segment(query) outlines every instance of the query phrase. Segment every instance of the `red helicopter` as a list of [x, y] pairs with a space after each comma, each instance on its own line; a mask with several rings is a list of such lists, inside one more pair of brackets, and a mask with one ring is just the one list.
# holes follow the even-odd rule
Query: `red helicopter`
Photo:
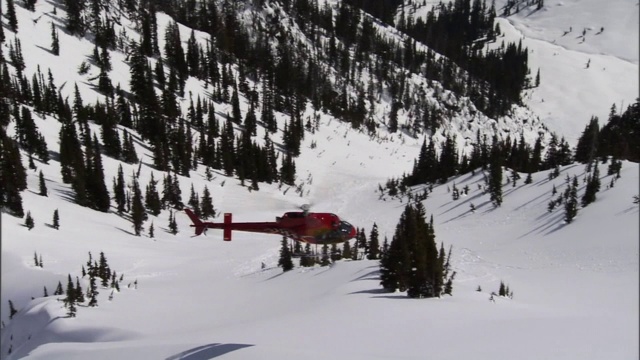
[[300, 242], [314, 244], [335, 244], [343, 242], [356, 237], [356, 229], [349, 223], [340, 219], [337, 215], [330, 213], [308, 213], [308, 207], [303, 207], [301, 212], [287, 212], [281, 217], [276, 217], [276, 222], [232, 222], [232, 213], [224, 213], [224, 219], [223, 223], [205, 222], [201, 221], [189, 208], [184, 210], [194, 224], [190, 226], [195, 228], [195, 235], [198, 236], [210, 228], [223, 230], [223, 240], [231, 241], [233, 230], [258, 233], [279, 234]]

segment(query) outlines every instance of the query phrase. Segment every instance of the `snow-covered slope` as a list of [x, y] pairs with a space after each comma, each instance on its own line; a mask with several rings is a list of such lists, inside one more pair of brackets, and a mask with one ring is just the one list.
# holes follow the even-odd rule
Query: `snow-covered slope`
[[[23, 193], [25, 211], [31, 211], [37, 225], [30, 231], [22, 225], [25, 221], [2, 213], [1, 359], [64, 359], [207, 359], [219, 356], [228, 359], [280, 358], [284, 359], [459, 358], [576, 359], [638, 359], [638, 206], [631, 203], [638, 190], [638, 164], [626, 163], [614, 188], [607, 188], [612, 176], [602, 176], [603, 187], [596, 202], [581, 210], [572, 225], [562, 223], [562, 210], [546, 211], [553, 184], [562, 193], [566, 175], [577, 175], [583, 190], [584, 165], [569, 165], [551, 182], [546, 172], [534, 174], [532, 184], [504, 185], [504, 205], [495, 210], [477, 185], [484, 185], [483, 174], [464, 175], [436, 187], [424, 203], [428, 214], [434, 214], [436, 240], [453, 249], [453, 267], [457, 273], [452, 297], [411, 301], [402, 293], [381, 293], [376, 261], [340, 261], [329, 267], [299, 268], [283, 274], [277, 266], [280, 237], [235, 233], [233, 242], [222, 242], [220, 233], [211, 229], [206, 236], [193, 237], [186, 215], [177, 213], [179, 232], [175, 237], [167, 232], [169, 212], [150, 218], [156, 229], [155, 238], [133, 236], [130, 222], [124, 218], [79, 207], [69, 200], [70, 187], [61, 182], [59, 163], [36, 164], [46, 177], [49, 197], [38, 197], [38, 172], [29, 170], [27, 191]], [[389, 241], [405, 204], [395, 199], [381, 200], [377, 185], [410, 170], [422, 140], [399, 134], [371, 138], [328, 116], [321, 116], [321, 129], [305, 137], [302, 154], [296, 161], [301, 193], [286, 186], [260, 184], [260, 191], [249, 191], [236, 180], [216, 173], [212, 182], [205, 181], [203, 168], [180, 180], [183, 195], [188, 196], [191, 183], [198, 192], [208, 185], [218, 211], [233, 212], [237, 221], [269, 220], [310, 201], [313, 211], [331, 211], [369, 232], [375, 222]], [[618, 78], [589, 79], [602, 86], [587, 96], [573, 96], [560, 86], [582, 87], [586, 70], [595, 70], [596, 57], [591, 53], [591, 68], [568, 72], [569, 63], [583, 63], [587, 55], [573, 48], [554, 57], [542, 36], [538, 49], [529, 44], [533, 71], [538, 60], [546, 90], [536, 88], [530, 97], [543, 96], [558, 122], [553, 126], [569, 139], [582, 130], [596, 107], [608, 114], [609, 100], [620, 94]], [[76, 81], [86, 102], [92, 103], [98, 96], [74, 68], [91, 53], [93, 46], [87, 41], [61, 35], [61, 59], [48, 54], [48, 31], [53, 4], [38, 1], [36, 16], [18, 7], [22, 45], [29, 74], [40, 64], [51, 67], [58, 86], [68, 95]], [[59, 281], [66, 286], [67, 275], [79, 276], [90, 251], [96, 260], [103, 251], [112, 269], [123, 276], [120, 293], [101, 288], [97, 308], [79, 307], [77, 318], [67, 318], [63, 304], [54, 297], [42, 297], [45, 286], [50, 296]], [[50, 117], [35, 119], [51, 150], [57, 149], [59, 123]], [[127, 86], [128, 70], [117, 53], [112, 53], [112, 81]], [[631, 68], [609, 59], [605, 74], [618, 73], [625, 79], [637, 79], [637, 60]], [[514, 291], [514, 298], [490, 297], [502, 280]], [[103, 157], [108, 188], [120, 162]], [[469, 185], [470, 193], [454, 202], [448, 190], [454, 183], [459, 188]], [[506, 36], [515, 36], [523, 28], [500, 21]], [[54, 209], [60, 210], [60, 230], [49, 227]], [[140, 183], [146, 185], [153, 170], [146, 165], [141, 168]], [[138, 153], [147, 163], [152, 155], [148, 149], [137, 144]], [[9, 299], [20, 311], [9, 321]], [[201, 84], [190, 80], [186, 90], [199, 91]], [[561, 58], [560, 64], [549, 77], [546, 68]], [[43, 268], [34, 266], [34, 252], [43, 258]], [[138, 167], [123, 165], [128, 176]], [[85, 290], [88, 284], [86, 277], [79, 281]], [[160, 27], [169, 20], [159, 16]]]
[[514, 40], [521, 38], [530, 51], [529, 62], [533, 74], [539, 69], [541, 76], [541, 86], [527, 92], [526, 101], [528, 105], [550, 129], [566, 137], [573, 145], [584, 129], [584, 124], [593, 116], [598, 116], [601, 125], [606, 123], [611, 108], [614, 103], [618, 111], [623, 111], [640, 96], [639, 70], [638, 66], [640, 22], [638, 2], [634, 0], [615, 0], [604, 3], [596, 0], [547, 0], [541, 10], [535, 11], [535, 5], [509, 17], [498, 20], [506, 38]]
[[[230, 359], [265, 358], [423, 358], [425, 351], [440, 359], [467, 357], [486, 359], [497, 357], [591, 359], [625, 359], [638, 357], [638, 206], [631, 203], [639, 182], [637, 164], [625, 163], [620, 180], [610, 189], [602, 189], [595, 204], [581, 210], [573, 224], [564, 225], [562, 210], [546, 212], [553, 184], [562, 193], [565, 174], [583, 176], [583, 165], [563, 167], [561, 176], [550, 182], [546, 173], [534, 174], [532, 185], [505, 185], [505, 203], [495, 210], [477, 186], [484, 183], [482, 174], [466, 175], [436, 187], [425, 203], [428, 213], [434, 215], [437, 240], [453, 248], [454, 269], [458, 272], [452, 297], [424, 300], [408, 300], [405, 295], [380, 292], [377, 261], [341, 261], [327, 268], [296, 269], [283, 275], [277, 266], [279, 237], [236, 234], [232, 243], [221, 242], [220, 233], [211, 230], [206, 237], [191, 237], [186, 216], [178, 215], [180, 232], [176, 237], [162, 230], [167, 217], [155, 219], [156, 239], [129, 235], [130, 224], [114, 215], [90, 212], [64, 201], [52, 201], [61, 195], [54, 190], [49, 199], [27, 192], [24, 207], [32, 211], [37, 226], [29, 232], [18, 218], [3, 217], [3, 303], [12, 298], [21, 312], [2, 330], [2, 356], [11, 359], [29, 355], [33, 359], [132, 358], [206, 358], [221, 354]], [[384, 168], [365, 177], [323, 164], [309, 170], [325, 175], [313, 184], [317, 211], [334, 211], [368, 231], [375, 220], [384, 236], [390, 237], [404, 205], [397, 200], [379, 201], [374, 188], [387, 175]], [[105, 253], [113, 270], [124, 275], [123, 288], [108, 301], [110, 290], [101, 290], [98, 308], [79, 307], [77, 318], [66, 318], [62, 303], [52, 297], [40, 298], [45, 285], [51, 293], [57, 281], [65, 282], [67, 273], [78, 276], [88, 253]], [[218, 207], [235, 212], [237, 220], [269, 219], [299, 200], [291, 195], [285, 196], [275, 188], [251, 193], [230, 180], [215, 198]], [[497, 290], [501, 280], [515, 293], [513, 299], [496, 297], [491, 303], [490, 293]], [[54, 207], [60, 208], [62, 226], [58, 231], [45, 226]], [[454, 182], [460, 188], [469, 185], [469, 194], [454, 202], [447, 190]], [[365, 162], [370, 155], [383, 156], [386, 150], [370, 148], [367, 154], [349, 153]], [[44, 269], [33, 266], [33, 252], [43, 255]], [[341, 153], [326, 153], [338, 164]], [[33, 189], [36, 177], [30, 174], [30, 185]], [[607, 185], [612, 176], [601, 179]]]
[[[637, 0], [615, 0], [604, 2], [596, 0], [545, 0], [542, 9], [538, 10], [535, 2], [517, 1], [520, 11], [516, 12], [514, 6], [509, 16], [502, 16], [506, 0], [496, 0], [497, 22], [504, 36], [488, 47], [500, 46], [502, 42], [522, 42], [522, 46], [529, 48], [529, 65], [533, 79], [539, 69], [541, 81], [540, 86], [526, 91], [523, 97], [526, 104], [550, 130], [564, 136], [570, 144], [574, 144], [591, 116], [598, 116], [601, 125], [606, 123], [611, 107], [615, 104], [617, 111], [623, 111], [640, 96], [639, 68], [640, 14]], [[430, 0], [425, 2], [408, 1], [404, 9], [407, 16], [423, 17], [439, 2]]]

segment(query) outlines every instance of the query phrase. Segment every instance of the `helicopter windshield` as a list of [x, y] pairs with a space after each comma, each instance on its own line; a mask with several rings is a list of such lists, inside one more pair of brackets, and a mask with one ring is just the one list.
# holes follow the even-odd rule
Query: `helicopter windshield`
[[353, 227], [351, 224], [345, 221], [341, 221], [339, 227], [339, 231], [344, 234], [346, 234], [348, 235]]

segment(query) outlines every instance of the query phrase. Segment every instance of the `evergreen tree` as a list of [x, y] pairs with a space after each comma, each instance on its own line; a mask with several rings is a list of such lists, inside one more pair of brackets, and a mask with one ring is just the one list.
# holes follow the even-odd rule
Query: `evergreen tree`
[[582, 207], [585, 207], [596, 200], [596, 193], [599, 191], [600, 187], [599, 171], [597, 161], [596, 159], [593, 172], [588, 178], [587, 183], [584, 194], [581, 200]]
[[357, 249], [362, 249], [363, 256], [366, 256], [368, 253], [368, 243], [364, 228], [357, 230], [356, 240], [356, 244], [355, 244]]
[[18, 311], [15, 308], [12, 301], [10, 300], [8, 300], [9, 304], [9, 308], [10, 312], [9, 319], [13, 319], [13, 318]]
[[59, 214], [58, 209], [55, 209], [53, 215], [52, 227], [57, 230], [58, 230], [60, 226], [59, 219]]
[[100, 254], [98, 269], [98, 276], [101, 280], [101, 285], [102, 287], [106, 287], [108, 286], [108, 282], [110, 278], [111, 273], [106, 257], [102, 251]]
[[8, 20], [9, 29], [16, 34], [18, 30], [18, 22], [17, 20], [15, 7], [14, 0], [6, 0], [7, 7], [7, 11], [6, 16]]
[[383, 255], [380, 261], [381, 281], [383, 288], [389, 291], [407, 291], [409, 297], [432, 297], [440, 295], [442, 288], [442, 264], [438, 259], [438, 253], [434, 239], [433, 220], [430, 225], [426, 223], [424, 209], [419, 202], [416, 207], [410, 204], [406, 206], [398, 224], [392, 241], [387, 251]]
[[[3, 27], [0, 26], [0, 44], [4, 43], [6, 39], [5, 36]], [[3, 54], [1, 52], [0, 55], [0, 63], [4, 62]], [[0, 13], [2, 13], [2, 10], [0, 5]]]
[[529, 172], [526, 177], [524, 183], [527, 184], [531, 184], [532, 182], [532, 174], [533, 173]]
[[76, 308], [76, 297], [77, 297], [75, 288], [69, 273], [68, 278], [68, 282], [66, 292], [66, 297], [64, 300], [65, 306], [67, 309], [67, 317], [75, 317], [77, 309]]
[[64, 2], [67, 14], [67, 29], [71, 35], [83, 35], [85, 32], [85, 27], [84, 18], [82, 14], [85, 8], [85, 0], [64, 0]]
[[370, 260], [374, 260], [379, 258], [380, 249], [379, 240], [378, 228], [376, 223], [374, 223], [369, 238], [368, 251], [367, 258]]
[[56, 289], [53, 294], [55, 296], [64, 294], [63, 293], [63, 291], [62, 286], [60, 280], [57, 285]]
[[42, 172], [40, 169], [39, 176], [39, 195], [44, 196], [48, 196], [48, 193], [44, 177]]
[[598, 151], [598, 137], [600, 130], [597, 117], [592, 117], [589, 123], [578, 140], [575, 151], [574, 160], [583, 163], [591, 163], [596, 156]]
[[55, 56], [59, 56], [60, 52], [59, 42], [58, 33], [53, 22], [51, 24], [51, 51]]
[[38, 0], [26, 0], [24, 1], [25, 5], [25, 8], [30, 11], [34, 12], [35, 10], [35, 5], [37, 1]]
[[502, 160], [499, 147], [497, 140], [494, 137], [494, 143], [491, 150], [491, 156], [490, 160], [488, 188], [490, 194], [490, 198], [495, 207], [499, 207], [502, 203], [502, 179], [503, 175], [502, 164]]
[[141, 192], [139, 187], [137, 179], [133, 179], [133, 196], [131, 210], [131, 217], [135, 234], [137, 236], [141, 235], [143, 223], [146, 221], [147, 217], [143, 203], [142, 198]]
[[301, 260], [300, 261], [300, 266], [305, 267], [311, 267], [315, 265], [315, 258], [312, 253], [310, 244], [306, 243]]
[[6, 208], [9, 212], [15, 216], [20, 217], [24, 217], [24, 212], [22, 204], [22, 197], [20, 192], [26, 189], [27, 185], [26, 178], [26, 171], [22, 163], [19, 149], [16, 141], [6, 136], [2, 136], [0, 140], [2, 147], [2, 161], [0, 161], [0, 173], [2, 181], [2, 186], [0, 186], [0, 205]]
[[169, 220], [169, 224], [168, 227], [170, 231], [171, 234], [175, 235], [178, 233], [177, 222], [176, 222], [173, 210], [170, 210]]
[[204, 219], [212, 218], [215, 217], [216, 212], [215, 211], [210, 193], [206, 185], [205, 186], [203, 192], [203, 193], [200, 204], [201, 206], [201, 214], [200, 216]]
[[188, 203], [189, 206], [197, 217], [201, 217], [201, 213], [200, 206], [199, 198], [194, 189], [193, 184], [191, 184], [190, 195], [190, 197]]
[[280, 255], [278, 263], [278, 266], [282, 267], [284, 272], [294, 269], [294, 264], [293, 264], [291, 251], [288, 244], [287, 238], [283, 236], [281, 243]]
[[97, 296], [99, 293], [97, 289], [96, 278], [96, 277], [93, 272], [90, 271], [90, 280], [89, 278], [90, 283], [89, 287], [87, 291], [87, 296], [89, 299], [88, 306], [90, 307], [94, 307], [98, 306]]
[[329, 253], [329, 248], [327, 244], [322, 245], [322, 249], [320, 263], [321, 266], [327, 266], [331, 264], [331, 261]]
[[157, 185], [157, 181], [154, 179], [154, 175], [152, 171], [151, 177], [149, 183], [146, 188], [145, 199], [145, 207], [152, 215], [156, 216], [160, 214], [162, 206], [156, 185]]
[[80, 303], [84, 303], [85, 301], [84, 293], [82, 288], [79, 282], [79, 278], [77, 276], [76, 279], [76, 284], [75, 289], [76, 295], [76, 302]]
[[239, 103], [239, 97], [237, 87], [237, 85], [234, 81], [234, 85], [233, 87], [234, 89], [233, 94], [231, 99], [232, 109], [232, 121], [237, 124], [241, 124], [242, 118]]
[[565, 214], [564, 219], [567, 224], [571, 223], [577, 214], [578, 210], [577, 190], [578, 184], [577, 178], [574, 176], [572, 184], [567, 186], [565, 193]]
[[34, 221], [31, 215], [30, 211], [28, 211], [25, 218], [25, 222], [24, 224], [30, 231], [34, 226]]
[[331, 245], [330, 252], [330, 260], [333, 262], [335, 262], [341, 259], [342, 259], [342, 255], [340, 251], [337, 246], [338, 245], [334, 243]]
[[154, 225], [152, 220], [152, 224], [151, 222], [148, 232], [150, 238], [154, 238]]
[[353, 255], [349, 241], [345, 241], [343, 244], [342, 255], [343, 258], [347, 259], [351, 259]]
[[[92, 165], [87, 173], [87, 190], [90, 192], [89, 197], [93, 206], [92, 207], [98, 211], [107, 212], [110, 207], [110, 198], [109, 193], [104, 182], [104, 172], [102, 162], [102, 157], [98, 140], [95, 134], [93, 137], [91, 159], [87, 159], [88, 163], [90, 161]], [[88, 153], [86, 157], [90, 157]]]
[[122, 214], [125, 210], [126, 202], [125, 183], [122, 165], [120, 163], [118, 169], [117, 179], [118, 180], [114, 179], [113, 188], [114, 196], [117, 207], [118, 214]]

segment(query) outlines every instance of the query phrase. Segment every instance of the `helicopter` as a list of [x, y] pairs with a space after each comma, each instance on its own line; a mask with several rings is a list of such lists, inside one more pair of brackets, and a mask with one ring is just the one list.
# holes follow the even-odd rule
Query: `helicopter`
[[353, 238], [358, 234], [355, 227], [332, 213], [315, 213], [309, 212], [309, 206], [303, 206], [301, 211], [284, 213], [283, 216], [277, 217], [275, 222], [232, 222], [232, 213], [225, 213], [223, 222], [204, 222], [194, 214], [188, 207], [185, 212], [191, 220], [195, 229], [195, 236], [201, 235], [208, 229], [223, 229], [223, 241], [232, 241], [232, 231], [239, 231], [259, 233], [276, 234], [304, 243], [324, 245], [341, 243]]

